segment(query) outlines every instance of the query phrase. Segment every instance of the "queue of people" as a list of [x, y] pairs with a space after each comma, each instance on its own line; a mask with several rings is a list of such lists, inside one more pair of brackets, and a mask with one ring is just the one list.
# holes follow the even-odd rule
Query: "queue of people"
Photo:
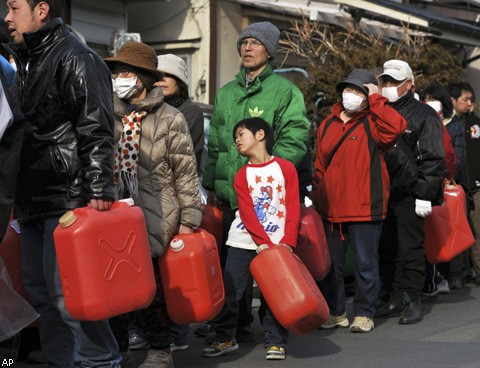
[[[71, 34], [60, 19], [61, 1], [8, 0], [6, 18], [13, 41], [4, 47], [14, 59], [17, 68], [15, 98], [11, 99], [14, 123], [9, 125], [0, 141], [1, 157], [9, 157], [8, 173], [2, 171], [1, 179], [18, 170], [18, 176], [1, 187], [2, 231], [13, 203], [21, 229], [24, 285], [37, 312], [41, 346], [49, 366], [119, 367], [130, 359], [128, 326], [133, 316], [127, 315], [95, 322], [75, 321], [65, 308], [52, 235], [60, 216], [68, 210], [88, 205], [100, 211], [108, 211], [113, 201], [130, 196], [145, 214], [157, 290], [153, 303], [136, 315], [150, 350], [141, 368], [174, 367], [172, 351], [188, 349], [188, 326], [177, 326], [168, 319], [157, 262], [175, 234], [192, 233], [201, 223], [200, 183], [208, 191], [209, 203], [222, 208], [224, 237], [221, 245], [226, 298], [222, 312], [195, 332], [208, 337], [208, 345], [200, 354], [211, 359], [239, 349], [239, 340], [251, 331], [253, 281], [248, 266], [257, 253], [268, 247], [283, 246], [292, 251], [296, 245], [304, 178], [299, 175], [309, 154], [308, 142], [310, 126], [302, 93], [293, 83], [274, 73], [271, 62], [276, 57], [281, 30], [269, 22], [253, 23], [243, 30], [236, 45], [242, 64], [239, 74], [217, 92], [208, 140], [208, 160], [202, 164], [203, 121], [200, 109], [189, 100], [187, 67], [182, 59], [172, 54], [157, 56], [155, 50], [142, 42], [126, 42], [115, 56], [103, 60]], [[480, 123], [472, 111], [473, 88], [464, 83], [426, 89], [422, 96], [425, 102], [415, 99], [413, 71], [405, 60], [387, 60], [379, 77], [364, 69], [355, 69], [335, 86], [340, 98], [318, 128], [311, 198], [321, 215], [332, 261], [331, 271], [319, 284], [330, 309], [330, 317], [321, 328], [349, 327], [352, 332], [366, 333], [375, 328], [374, 318], [399, 317], [399, 324], [415, 324], [422, 320], [422, 294], [436, 295], [440, 273], [452, 288], [461, 287], [470, 258], [476, 279], [480, 280], [479, 217], [480, 174], [472, 159], [479, 152]], [[470, 251], [438, 269], [425, 262], [423, 222], [435, 206], [442, 203], [444, 181], [452, 180], [461, 184], [467, 193], [470, 219], [478, 241]], [[278, 323], [264, 300], [261, 314], [268, 360], [285, 360], [288, 347], [288, 331]], [[347, 319], [344, 277], [346, 247], [353, 246], [356, 287], [353, 302], [354, 320]], [[281, 187], [273, 192], [262, 180], [263, 176]], [[265, 200], [261, 212], [255, 207], [260, 196]], [[204, 166], [203, 183], [197, 178]], [[265, 223], [275, 223], [275, 229], [264, 227]]]

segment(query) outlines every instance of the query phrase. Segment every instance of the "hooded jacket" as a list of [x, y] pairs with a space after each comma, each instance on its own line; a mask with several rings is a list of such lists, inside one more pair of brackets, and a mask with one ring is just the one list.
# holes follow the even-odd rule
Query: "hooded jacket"
[[268, 66], [255, 78], [250, 86], [246, 87], [246, 70], [242, 69], [236, 76], [234, 80], [228, 83], [218, 91], [210, 124], [210, 130], [208, 144], [208, 157], [203, 178], [203, 185], [205, 189], [214, 190], [219, 199], [229, 204], [231, 208], [238, 208], [234, 186], [234, 178], [239, 169], [247, 163], [247, 159], [239, 154], [233, 140], [233, 129], [236, 123], [244, 119], [252, 117], [260, 117], [272, 126], [274, 137], [273, 155], [289, 160], [298, 167], [306, 153], [310, 125], [306, 115], [303, 96], [300, 91], [293, 83], [282, 77], [274, 74], [271, 65]]
[[137, 174], [138, 178], [138, 197], [134, 200], [143, 210], [146, 222], [152, 256], [157, 257], [163, 255], [172, 237], [177, 233], [180, 224], [192, 227], [200, 226], [202, 215], [195, 156], [193, 152], [193, 146], [187, 122], [182, 114], [178, 110], [163, 102], [162, 89], [158, 87], [149, 92], [146, 98], [129, 106], [115, 95], [114, 99], [115, 119], [115, 142], [119, 141], [123, 128], [121, 119], [132, 111], [144, 111], [148, 113], [141, 123], [141, 131]]
[[413, 92], [409, 91], [407, 94], [390, 105], [404, 117], [408, 124], [404, 134], [393, 147], [388, 150], [385, 156], [391, 183], [390, 190], [390, 200], [394, 202], [411, 195], [416, 199], [431, 201], [433, 205], [441, 204], [443, 196], [443, 181], [446, 176], [446, 169], [444, 160], [443, 137], [443, 125], [437, 113], [429, 106], [415, 99]]
[[[313, 197], [322, 217], [328, 221], [336, 223], [366, 221], [379, 221], [386, 217], [389, 192], [389, 178], [383, 154], [403, 133], [407, 124], [400, 114], [387, 105], [387, 99], [378, 94], [374, 94], [369, 97], [369, 109], [357, 112], [351, 119], [344, 123], [340, 116], [342, 109], [341, 101], [334, 105], [331, 113], [320, 125], [318, 130], [317, 149], [315, 165]], [[361, 122], [344, 140], [338, 147], [337, 152], [332, 152], [339, 141], [357, 122]]]
[[17, 215], [20, 221], [37, 218], [58, 216], [71, 209], [86, 205], [90, 199], [114, 199], [113, 184], [113, 112], [111, 79], [109, 70], [99, 56], [80, 41], [64, 26], [61, 18], [54, 18], [37, 32], [24, 34], [26, 49], [9, 44], [6, 48], [8, 52], [14, 56], [18, 71], [17, 84], [17, 98], [20, 108], [26, 119], [26, 133], [21, 154], [20, 172], [17, 185], [16, 202]]

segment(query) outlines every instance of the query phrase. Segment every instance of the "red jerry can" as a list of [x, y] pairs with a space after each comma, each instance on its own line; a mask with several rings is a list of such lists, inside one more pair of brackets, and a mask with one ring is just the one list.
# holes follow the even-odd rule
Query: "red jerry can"
[[331, 264], [331, 260], [328, 245], [326, 240], [322, 218], [313, 207], [307, 207], [301, 206], [301, 220], [298, 237], [297, 245], [294, 249], [294, 253], [300, 258], [312, 275], [315, 281], [320, 281], [328, 274]]
[[54, 231], [54, 238], [65, 304], [68, 311], [76, 320], [94, 321], [108, 318], [149, 306], [153, 299], [156, 289], [153, 267], [143, 211], [139, 207], [120, 201], [114, 203], [109, 211], [98, 211], [91, 207], [82, 207], [68, 212], [60, 218], [60, 223]]
[[4, 262], [11, 280], [14, 289], [18, 293], [25, 299], [30, 302], [30, 299], [23, 285], [22, 271], [21, 250], [21, 240], [19, 226], [17, 220], [12, 220], [7, 227], [4, 238], [0, 244], [0, 255]]
[[182, 325], [210, 320], [220, 312], [223, 306], [225, 297], [222, 273], [217, 249], [214, 237], [202, 228], [191, 234], [179, 234], [174, 237], [164, 255], [159, 258], [159, 266], [166, 304], [168, 314], [173, 322]]
[[223, 230], [222, 213], [220, 209], [214, 206], [208, 204], [205, 205], [201, 223], [199, 227], [205, 230], [214, 236], [219, 252], [220, 252], [223, 239]]
[[304, 335], [320, 327], [329, 317], [329, 308], [323, 296], [310, 273], [299, 257], [280, 244], [260, 252], [253, 260], [250, 265], [250, 270], [270, 309], [280, 324], [290, 331], [298, 335]]
[[466, 214], [466, 207], [465, 194], [461, 185], [446, 185], [444, 192], [444, 200], [441, 206], [436, 206], [432, 207], [432, 214], [425, 218], [424, 224], [425, 234], [425, 239], [424, 243], [426, 256], [428, 261], [433, 264], [449, 261], [469, 248], [473, 245], [475, 240], [468, 222]]

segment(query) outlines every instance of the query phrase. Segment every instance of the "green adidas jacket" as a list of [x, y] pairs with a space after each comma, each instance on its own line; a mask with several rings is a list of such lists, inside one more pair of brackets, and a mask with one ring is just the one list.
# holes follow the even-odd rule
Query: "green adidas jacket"
[[305, 105], [302, 93], [293, 83], [286, 79], [273, 73], [272, 66], [269, 65], [256, 77], [252, 85], [246, 89], [246, 70], [242, 69], [236, 76], [234, 80], [228, 83], [217, 92], [210, 127], [208, 143], [208, 157], [203, 178], [203, 186], [208, 190], [213, 190], [219, 199], [230, 204], [231, 209], [238, 207], [233, 184], [236, 173], [248, 160], [244, 157], [240, 156], [235, 147], [232, 130], [236, 123], [246, 118], [255, 117], [261, 117], [272, 126], [274, 133], [274, 155], [288, 160], [299, 166], [306, 153], [310, 125], [306, 115]]

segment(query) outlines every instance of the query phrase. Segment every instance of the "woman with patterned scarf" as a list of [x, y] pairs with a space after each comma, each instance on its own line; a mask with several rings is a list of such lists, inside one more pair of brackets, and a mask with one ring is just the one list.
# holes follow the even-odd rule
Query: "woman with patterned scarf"
[[[157, 280], [157, 293], [151, 305], [142, 312], [145, 320], [145, 331], [150, 347], [146, 360], [140, 367], [147, 368], [173, 367], [170, 346], [171, 340], [158, 266], [158, 257], [162, 256], [166, 249], [172, 236], [178, 233], [190, 233], [200, 224], [202, 216], [197, 173], [192, 141], [186, 120], [178, 110], [165, 103], [161, 88], [152, 85], [164, 75], [157, 68], [157, 57], [155, 51], [149, 46], [140, 42], [129, 42], [121, 47], [116, 56], [104, 59], [112, 72], [114, 95], [115, 128], [117, 147], [115, 158], [115, 176], [119, 198], [132, 197], [137, 205], [144, 211], [154, 267]], [[128, 331], [124, 331], [121, 337], [117, 335], [121, 351], [126, 342], [126, 351], [128, 347]]]

